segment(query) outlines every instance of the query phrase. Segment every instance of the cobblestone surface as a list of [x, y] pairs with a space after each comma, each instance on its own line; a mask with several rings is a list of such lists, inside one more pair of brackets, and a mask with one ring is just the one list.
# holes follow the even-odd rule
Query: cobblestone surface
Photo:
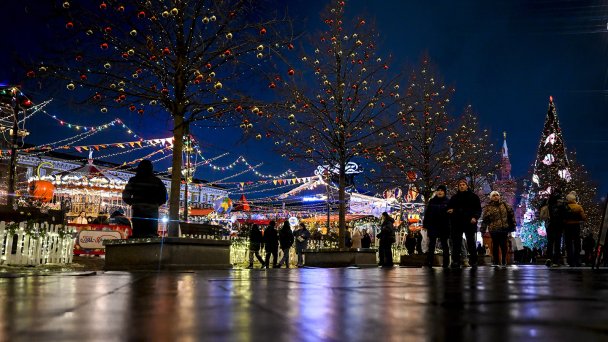
[[[0, 277], [0, 340], [27, 341], [190, 341], [200, 340], [252, 341], [461, 341], [608, 341], [608, 271], [570, 268], [549, 269], [541, 266], [521, 266], [503, 269], [487, 267], [458, 270], [407, 268], [377, 269], [293, 269], [202, 271], [198, 272], [103, 272], [82, 268], [80, 272], [49, 272], [43, 276]], [[99, 261], [87, 260], [86, 264]]]

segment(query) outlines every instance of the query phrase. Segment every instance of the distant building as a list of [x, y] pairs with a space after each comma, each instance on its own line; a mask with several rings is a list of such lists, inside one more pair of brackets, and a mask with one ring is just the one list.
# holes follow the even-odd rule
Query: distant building
[[[120, 190], [116, 186], [112, 186], [112, 195], [105, 194], [96, 198], [98, 211], [104, 213], [117, 208], [122, 208], [129, 213], [129, 207], [122, 200], [120, 194], [126, 182], [134, 175], [135, 171], [127, 169], [118, 164], [100, 161], [89, 160], [67, 154], [51, 152], [46, 155], [19, 153], [17, 161], [17, 192], [23, 195], [27, 194], [28, 181], [38, 176], [42, 178], [55, 179], [62, 177], [67, 180], [71, 176], [81, 176], [87, 172], [98, 172], [116, 184], [120, 184]], [[228, 192], [223, 188], [206, 184], [204, 180], [194, 179], [188, 185], [188, 207], [193, 208], [211, 208], [216, 200], [229, 196]], [[78, 191], [74, 190], [72, 196], [66, 196], [66, 193], [56, 193], [53, 201], [59, 201], [63, 198], [70, 197], [69, 207], [64, 208], [69, 212], [80, 212], [88, 205], [90, 208], [91, 195], [92, 191], [103, 191], [103, 187], [95, 187], [87, 191]], [[169, 191], [170, 188], [170, 174], [158, 174]], [[184, 205], [185, 184], [181, 184], [180, 206]], [[1, 160], [0, 165], [2, 169], [1, 176], [8, 167], [8, 160]], [[6, 178], [0, 186], [6, 194]]]
[[511, 166], [507, 144], [506, 137], [506, 131], [503, 134], [503, 145], [501, 151], [501, 160], [499, 173], [497, 176], [497, 180], [494, 182], [493, 189], [501, 193], [501, 198], [507, 203], [513, 207], [515, 207], [515, 201], [517, 185], [515, 180], [511, 177]]

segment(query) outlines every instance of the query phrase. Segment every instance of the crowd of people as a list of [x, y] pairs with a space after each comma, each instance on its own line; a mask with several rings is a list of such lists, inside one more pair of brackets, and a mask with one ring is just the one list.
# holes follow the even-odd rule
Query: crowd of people
[[[424, 266], [433, 267], [438, 239], [443, 253], [443, 268], [461, 268], [464, 264], [464, 257], [468, 254], [468, 266], [477, 267], [479, 257], [491, 253], [493, 266], [506, 266], [509, 258], [508, 252], [513, 249], [512, 234], [516, 226], [513, 208], [502, 199], [499, 191], [492, 191], [483, 210], [479, 196], [470, 190], [466, 179], [457, 182], [457, 191], [450, 199], [446, 185], [439, 185], [426, 207], [423, 218], [424, 233], [428, 239], [427, 257]], [[547, 233], [547, 266], [558, 267], [563, 264], [562, 237], [568, 266], [578, 266], [590, 263], [595, 241], [591, 235], [587, 235], [581, 242], [580, 231], [581, 222], [586, 220], [586, 216], [573, 191], [562, 197], [562, 192], [557, 188], [541, 207], [539, 218], [546, 221]], [[251, 225], [249, 235], [249, 268], [253, 267], [254, 256], [262, 264], [262, 268], [286, 266], [290, 268], [289, 256], [291, 248], [295, 245], [298, 267], [303, 265], [303, 250], [308, 248], [309, 241], [320, 241], [318, 229], [311, 233], [303, 222], [293, 231], [287, 221], [277, 230], [275, 221], [271, 221], [262, 234], [259, 225]], [[145, 160], [138, 165], [136, 175], [130, 179], [123, 193], [123, 200], [133, 207], [133, 237], [157, 236], [158, 207], [167, 201], [167, 193], [163, 184], [152, 172], [151, 161]], [[392, 247], [396, 240], [394, 220], [386, 211], [381, 218], [379, 233], [374, 237], [380, 240], [378, 245], [379, 267], [393, 267]], [[347, 248], [371, 248], [373, 237], [368, 231], [355, 229], [352, 233], [347, 229], [345, 244]], [[520, 248], [512, 259], [524, 263], [533, 262], [543, 254], [538, 249]], [[409, 254], [422, 253], [421, 242], [423, 234], [410, 232], [405, 243]], [[491, 237], [492, 249], [476, 244], [478, 227], [481, 232]], [[119, 212], [112, 214], [111, 220], [117, 224], [130, 224], [125, 216]], [[89, 223], [83, 212], [74, 222]], [[580, 260], [581, 248], [585, 253], [584, 260]], [[264, 258], [259, 254], [262, 247], [266, 253]], [[278, 261], [279, 247], [283, 257]]]
[[[458, 184], [458, 191], [452, 198], [448, 198], [446, 185], [438, 186], [433, 197], [429, 202], [424, 213], [423, 225], [427, 231], [429, 246], [425, 266], [432, 267], [434, 263], [434, 255], [437, 239], [440, 240], [443, 253], [443, 267], [461, 268], [464, 253], [468, 254], [468, 263], [472, 267], [478, 267], [478, 256], [491, 255], [493, 266], [504, 267], [509, 263], [535, 263], [543, 254], [540, 249], [524, 247], [515, 250], [513, 233], [516, 226], [513, 208], [502, 199], [499, 191], [492, 191], [489, 195], [489, 200], [482, 210], [480, 198], [468, 189], [467, 180], [460, 180]], [[541, 219], [546, 220], [548, 243], [546, 254], [547, 266], [558, 267], [563, 264], [563, 249], [567, 256], [567, 265], [575, 267], [591, 263], [595, 242], [592, 235], [588, 234], [585, 238], [581, 239], [581, 223], [587, 219], [582, 206], [577, 203], [576, 194], [573, 190], [564, 197], [558, 189], [549, 197], [541, 211]], [[491, 237], [492, 249], [475, 243], [478, 226], [481, 233]], [[409, 253], [412, 254], [414, 241], [410, 247], [406, 241]], [[584, 252], [584, 260], [580, 261], [581, 247]], [[462, 249], [463, 240], [467, 247]], [[562, 235], [564, 241], [562, 249]]]

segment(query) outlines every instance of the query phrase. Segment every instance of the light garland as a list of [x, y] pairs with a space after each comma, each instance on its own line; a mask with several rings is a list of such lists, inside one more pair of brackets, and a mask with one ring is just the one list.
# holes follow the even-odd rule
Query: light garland
[[208, 183], [213, 184], [224, 184], [223, 181], [229, 179], [239, 176], [248, 172], [251, 172], [253, 169], [258, 167], [262, 165], [264, 163], [260, 163], [260, 164], [238, 173], [231, 176], [229, 176], [219, 180], [211, 182]]

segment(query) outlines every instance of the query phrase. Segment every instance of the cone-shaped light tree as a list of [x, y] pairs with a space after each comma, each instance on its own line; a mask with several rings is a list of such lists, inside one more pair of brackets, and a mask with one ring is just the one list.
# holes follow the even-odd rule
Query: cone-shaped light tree
[[309, 44], [303, 47], [302, 54], [292, 62], [287, 62], [269, 82], [269, 87], [274, 89], [283, 101], [283, 105], [267, 113], [268, 118], [265, 130], [258, 133], [258, 138], [264, 136], [275, 140], [276, 148], [284, 157], [294, 161], [305, 161], [324, 168], [322, 172], [337, 179], [339, 198], [339, 247], [344, 248], [347, 178], [357, 167], [351, 163], [355, 157], [384, 158], [376, 153], [383, 151], [377, 148], [392, 138], [386, 128], [398, 120], [394, 114], [400, 110], [399, 86], [396, 75], [391, 73], [388, 62], [376, 53], [378, 36], [371, 25], [361, 18], [351, 20], [345, 15], [346, 2], [333, 0], [322, 14], [325, 30], [311, 37]]
[[75, 1], [63, 0], [54, 2], [58, 15], [48, 22], [51, 29], [61, 34], [53, 51], [46, 51], [45, 59], [26, 73], [43, 85], [60, 84], [84, 104], [97, 105], [102, 114], [118, 109], [138, 113], [143, 116], [158, 112], [171, 118], [173, 123], [173, 147], [172, 176], [169, 206], [170, 222], [168, 235], [176, 237], [179, 206], [183, 139], [186, 127], [193, 121], [220, 121], [220, 125], [236, 124], [250, 129], [254, 118], [249, 118], [254, 107], [238, 91], [245, 87], [239, 87], [253, 71], [258, 70], [260, 63], [276, 50], [291, 46], [287, 39], [280, 38], [288, 22], [258, 7], [264, 2], [245, 0], [169, 0], [139, 1], [133, 0]]
[[572, 179], [569, 160], [568, 159], [556, 108], [552, 97], [550, 97], [549, 104], [533, 170], [532, 181], [528, 193], [527, 213], [524, 216], [524, 221], [520, 233], [523, 244], [531, 248], [542, 247], [545, 243], [546, 232], [544, 228], [544, 223], [537, 219], [537, 213], [543, 201], [558, 188], [563, 192], [567, 190], [567, 185]]

